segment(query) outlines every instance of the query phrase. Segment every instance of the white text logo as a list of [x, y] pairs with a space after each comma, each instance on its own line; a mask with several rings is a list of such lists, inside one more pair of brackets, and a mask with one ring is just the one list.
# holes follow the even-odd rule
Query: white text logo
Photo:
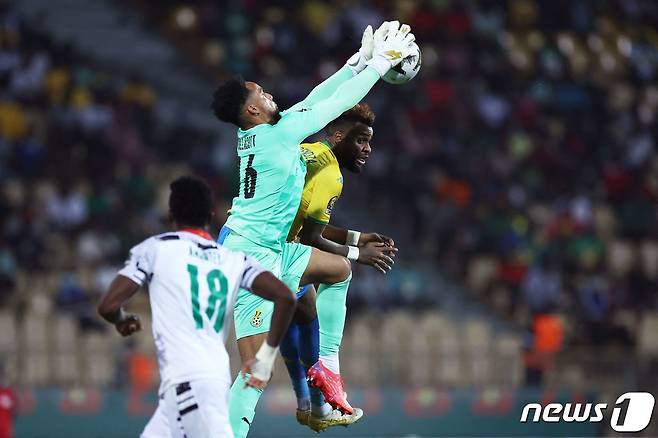
[[[604, 413], [608, 406], [604, 403], [593, 404], [589, 403], [551, 403], [544, 406], [538, 403], [529, 403], [523, 409], [520, 420], [524, 423], [530, 421], [536, 423], [542, 421], [550, 423], [563, 421], [568, 423], [579, 422], [601, 422], [604, 418]], [[652, 416], [655, 400], [652, 394], [644, 392], [631, 392], [621, 395], [616, 401], [613, 410], [610, 425], [615, 432], [640, 432], [648, 426]]]

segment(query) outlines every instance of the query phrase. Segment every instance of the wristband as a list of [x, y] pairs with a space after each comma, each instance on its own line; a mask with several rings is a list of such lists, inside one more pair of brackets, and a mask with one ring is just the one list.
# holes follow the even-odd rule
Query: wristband
[[366, 62], [367, 65], [375, 70], [381, 78], [391, 69], [392, 65], [390, 61], [383, 56], [377, 55], [371, 59]]
[[279, 347], [270, 347], [265, 340], [255, 356], [256, 361], [252, 367], [251, 371], [251, 375], [255, 378], [263, 382], [267, 382], [270, 379], [274, 365], [275, 360], [279, 350]]
[[348, 253], [347, 258], [354, 261], [358, 260], [359, 256], [359, 248], [355, 246], [348, 246]]
[[346, 64], [351, 70], [354, 76], [355, 76], [362, 71], [367, 67], [366, 62], [367, 60], [362, 56], [360, 52], [357, 52], [347, 60]]
[[255, 357], [260, 362], [273, 364], [279, 351], [279, 347], [272, 347], [268, 345], [265, 340], [256, 354]]
[[358, 246], [359, 241], [361, 233], [357, 231], [349, 230], [347, 231], [346, 244], [346, 245], [357, 246]]

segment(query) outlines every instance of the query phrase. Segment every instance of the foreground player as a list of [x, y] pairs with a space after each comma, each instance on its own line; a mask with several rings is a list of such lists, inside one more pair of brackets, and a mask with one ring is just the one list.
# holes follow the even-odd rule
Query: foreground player
[[[322, 283], [327, 293], [345, 294], [351, 278], [351, 269], [347, 259], [296, 243], [287, 243], [286, 239], [300, 202], [307, 167], [300, 154], [299, 144], [308, 136], [317, 132], [364, 97], [379, 79], [411, 52], [411, 44], [414, 39], [407, 26], [402, 32], [394, 21], [374, 44], [372, 60], [360, 62], [357, 54], [354, 67], [347, 65], [312, 91], [306, 99], [281, 113], [271, 95], [265, 92], [257, 83], [234, 80], [222, 84], [215, 92], [212, 106], [216, 117], [239, 127], [237, 153], [239, 158], [241, 179], [238, 197], [234, 198], [231, 213], [219, 239], [226, 247], [243, 251], [251, 255], [278, 276], [284, 275], [290, 288], [296, 291], [301, 280], [303, 284]], [[264, 347], [259, 350], [263, 338], [270, 329], [271, 305], [240, 291], [235, 306], [235, 325], [239, 351], [243, 363], [254, 358], [276, 355], [278, 351]], [[244, 384], [244, 376], [239, 375], [232, 386], [230, 398], [230, 417], [235, 437], [244, 438], [249, 430], [261, 392]], [[363, 413], [347, 407], [346, 411], [358, 420]], [[324, 407], [324, 416], [334, 415], [328, 405]]]
[[[211, 219], [213, 206], [211, 190], [203, 181], [184, 176], [172, 183], [169, 201], [170, 213], [177, 231], [151, 237], [133, 248], [129, 259], [99, 303], [98, 311], [124, 337], [142, 329], [137, 316], [123, 312], [122, 305], [144, 285], [148, 286], [153, 318], [153, 334], [156, 344], [161, 380], [158, 407], [141, 436], [147, 438], [185, 437], [190, 438], [233, 437], [228, 417], [228, 395], [230, 383], [229, 358], [224, 344], [227, 334], [226, 328], [238, 288], [242, 288], [274, 303], [271, 329], [263, 344], [269, 349], [277, 348], [294, 312], [295, 300], [288, 287], [244, 253], [230, 251], [216, 244], [206, 230]], [[242, 371], [252, 374], [247, 384], [262, 388], [271, 376], [274, 358], [261, 358], [245, 363]]]
[[[328, 225], [335, 204], [342, 192], [343, 182], [342, 168], [358, 174], [370, 156], [375, 115], [366, 104], [358, 104], [330, 123], [326, 129], [328, 136], [321, 142], [301, 144], [302, 152], [307, 164], [306, 180], [299, 209], [289, 235], [288, 241], [298, 239], [301, 243], [346, 257], [351, 251], [357, 262], [372, 266], [384, 274], [391, 269], [396, 250], [391, 239], [376, 233], [360, 233], [334, 227]], [[330, 387], [341, 383], [338, 350], [341, 343], [346, 313], [346, 295], [322, 293], [317, 296], [317, 312], [314, 286], [310, 285], [302, 288], [297, 295], [299, 300], [296, 314], [281, 345], [281, 349], [297, 398], [297, 420], [318, 432], [336, 424], [324, 420], [316, 416], [317, 407], [324, 401], [313, 389], [309, 390], [306, 378], [308, 369], [313, 365], [309, 375], [313, 383], [329, 394], [335, 393]], [[318, 313], [322, 322], [318, 323]]]

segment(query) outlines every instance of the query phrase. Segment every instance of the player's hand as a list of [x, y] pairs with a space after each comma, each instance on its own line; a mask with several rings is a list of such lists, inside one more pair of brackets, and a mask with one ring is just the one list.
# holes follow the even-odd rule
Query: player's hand
[[[263, 364], [256, 359], [257, 358], [252, 358], [244, 363], [241, 369], [241, 373], [244, 378], [249, 374], [249, 378], [246, 382], [244, 388], [251, 387], [262, 390], [266, 387], [269, 380], [269, 377], [267, 379], [259, 378], [258, 374], [259, 368], [263, 368]], [[270, 368], [268, 375], [271, 376], [272, 372]]]
[[415, 40], [415, 36], [411, 32], [410, 26], [403, 24], [401, 27], [398, 21], [393, 21], [388, 23], [386, 34], [381, 33], [373, 35], [374, 45], [372, 59], [367, 62], [368, 65], [376, 69], [381, 77], [391, 68], [399, 64], [403, 59], [411, 54], [412, 50], [412, 44]]
[[352, 71], [354, 76], [364, 70], [367, 66], [366, 62], [373, 57], [372, 56], [374, 45], [374, 40], [373, 29], [371, 25], [368, 25], [364, 31], [359, 51], [349, 58], [346, 64]]
[[121, 320], [115, 323], [115, 327], [118, 332], [124, 337], [130, 336], [134, 333], [142, 330], [142, 325], [140, 320], [137, 315], [130, 314], [126, 314]]
[[361, 233], [358, 244], [359, 247], [363, 246], [368, 243], [373, 242], [377, 242], [384, 243], [391, 247], [395, 246], [393, 239], [389, 237], [382, 234], [376, 233]]
[[385, 243], [381, 242], [370, 242], [359, 248], [359, 257], [356, 262], [371, 266], [380, 272], [384, 274], [391, 270], [394, 264], [393, 258], [396, 256], [397, 248], [389, 246]]

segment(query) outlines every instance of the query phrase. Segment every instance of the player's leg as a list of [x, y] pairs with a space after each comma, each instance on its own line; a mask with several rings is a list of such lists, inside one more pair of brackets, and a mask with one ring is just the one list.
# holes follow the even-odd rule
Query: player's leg
[[[298, 289], [297, 295], [298, 300], [296, 313], [285, 337], [281, 344], [281, 351], [297, 400], [297, 406], [296, 417], [298, 422], [303, 425], [309, 425], [311, 410], [311, 403], [316, 414], [326, 415], [325, 401], [320, 390], [313, 388], [309, 389], [306, 377], [308, 368], [318, 360], [319, 348], [319, 336], [315, 303], [315, 290], [311, 284]], [[287, 276], [284, 274], [284, 282]]]
[[[229, 393], [229, 416], [231, 427], [236, 438], [242, 438], [246, 437], [252, 424], [254, 419], [256, 406], [264, 390], [245, 385], [250, 376], [238, 373]], [[263, 341], [267, 338], [267, 332], [239, 338], [237, 342], [242, 363], [254, 358]]]
[[234, 438], [229, 418], [229, 393], [230, 385], [224, 381], [212, 381], [209, 385], [204, 385], [201, 395], [204, 401], [204, 405], [207, 409], [203, 411], [210, 425], [210, 430], [214, 433], [210, 436], [225, 436], [229, 438]]
[[172, 433], [177, 433], [176, 437], [187, 438], [200, 438], [223, 437], [234, 438], [228, 419], [228, 411], [227, 398], [228, 386], [227, 382], [215, 379], [205, 379], [185, 382], [174, 385], [165, 392], [165, 402]]
[[[236, 298], [234, 313], [234, 322], [238, 347], [242, 362], [253, 358], [266, 337], [269, 330], [274, 304], [255, 295], [246, 290], [240, 289]], [[249, 377], [238, 374], [229, 392], [229, 417], [234, 436], [238, 438], [243, 438], [247, 436], [250, 426], [254, 419], [256, 406], [263, 391], [244, 385]], [[255, 258], [266, 269], [270, 270], [275, 276], [280, 277], [281, 271], [281, 259], [280, 255], [266, 248], [261, 247], [235, 233], [222, 231], [223, 245], [230, 249], [244, 252]]]
[[[296, 243], [287, 243], [284, 248], [282, 256], [282, 271], [285, 275], [281, 278], [289, 287], [293, 288], [300, 284], [311, 284], [317, 282], [334, 284], [323, 286], [328, 294], [339, 294], [346, 295], [351, 277], [351, 267], [347, 259]], [[351, 408], [345, 398], [340, 381], [340, 376], [335, 375], [333, 380], [327, 379], [333, 381], [332, 391], [323, 390], [324, 396], [333, 395], [338, 401], [335, 405], [340, 405], [348, 414], [344, 415], [337, 411], [330, 411], [325, 404], [322, 412], [313, 412], [309, 426], [317, 431], [336, 425], [349, 425], [361, 418], [363, 411]], [[320, 319], [320, 328], [323, 323]]]
[[[298, 328], [299, 334], [299, 353], [300, 361], [305, 371], [305, 380], [309, 368], [319, 360], [319, 326], [316, 308], [316, 292], [313, 285], [303, 286], [304, 294], [298, 301], [298, 311], [295, 318], [295, 322]], [[316, 414], [321, 414], [325, 405], [325, 400], [321, 391], [316, 388], [310, 388], [311, 405]]]
[[144, 430], [140, 436], [140, 438], [179, 438], [181, 433], [172, 434], [170, 427], [170, 423], [166, 413], [164, 397], [160, 397], [158, 401], [158, 405], [153, 415], [145, 427]]
[[[347, 314], [347, 293], [352, 275], [350, 263], [346, 258], [316, 250], [313, 254], [301, 282], [312, 281], [322, 283], [318, 289], [316, 304], [320, 326], [320, 363], [314, 366], [309, 377], [313, 378], [312, 374], [323, 373], [324, 366], [335, 375], [340, 375], [340, 366], [338, 355], [343, 337], [343, 330], [345, 326], [345, 318]], [[342, 401], [334, 399], [327, 391], [323, 390], [330, 404], [338, 403], [340, 408], [350, 413], [349, 405], [345, 400], [345, 405], [341, 406]], [[342, 384], [334, 391], [338, 393], [342, 392]], [[341, 398], [343, 394], [332, 394]], [[334, 376], [337, 382], [341, 380]]]

